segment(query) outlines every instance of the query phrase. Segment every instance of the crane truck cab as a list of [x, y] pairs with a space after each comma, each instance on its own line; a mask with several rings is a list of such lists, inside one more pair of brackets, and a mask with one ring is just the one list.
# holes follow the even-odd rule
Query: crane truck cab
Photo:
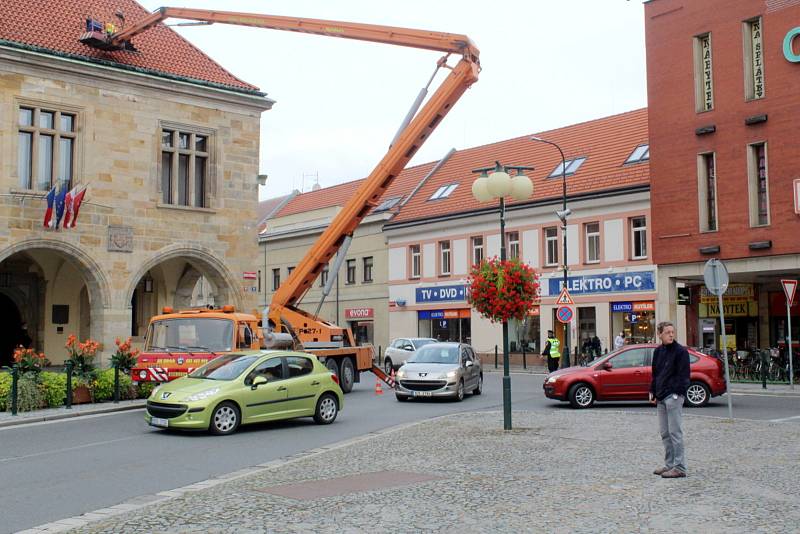
[[168, 307], [163, 308], [162, 313], [151, 318], [147, 330], [144, 347], [131, 371], [133, 382], [165, 382], [184, 376], [219, 355], [238, 350], [260, 349], [263, 337], [257, 317], [252, 314], [237, 312], [231, 304], [219, 308], [203, 308], [175, 311]]

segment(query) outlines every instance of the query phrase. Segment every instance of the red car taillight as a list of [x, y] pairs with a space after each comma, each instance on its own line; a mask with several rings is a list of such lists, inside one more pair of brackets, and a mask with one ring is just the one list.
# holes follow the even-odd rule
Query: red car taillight
[[331, 377], [334, 382], [338, 385], [339, 385], [339, 380], [336, 374], [335, 373], [331, 373]]

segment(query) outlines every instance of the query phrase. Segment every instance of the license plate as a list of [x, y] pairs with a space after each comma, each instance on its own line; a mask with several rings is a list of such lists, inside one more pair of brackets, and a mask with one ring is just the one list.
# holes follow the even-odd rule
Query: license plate
[[161, 427], [167, 428], [169, 426], [169, 422], [168, 419], [155, 417], [152, 417], [150, 423], [151, 425]]
[[432, 392], [430, 391], [414, 391], [413, 394], [414, 397], [428, 397], [432, 396]]

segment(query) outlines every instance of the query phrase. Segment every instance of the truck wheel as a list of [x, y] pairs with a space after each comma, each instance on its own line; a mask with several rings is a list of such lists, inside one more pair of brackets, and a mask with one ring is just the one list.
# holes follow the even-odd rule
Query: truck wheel
[[355, 374], [354, 365], [352, 359], [347, 357], [341, 361], [340, 384], [343, 392], [348, 393], [352, 391], [355, 378]]
[[329, 371], [336, 375], [337, 379], [340, 379], [340, 373], [339, 366], [335, 358], [326, 358], [325, 365]]

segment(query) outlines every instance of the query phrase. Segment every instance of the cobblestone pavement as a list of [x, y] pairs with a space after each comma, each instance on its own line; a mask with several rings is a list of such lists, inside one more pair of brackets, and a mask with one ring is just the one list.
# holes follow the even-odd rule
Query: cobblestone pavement
[[[796, 425], [726, 420], [685, 415], [689, 478], [668, 480], [652, 475], [663, 455], [655, 414], [555, 409], [548, 413], [514, 412], [514, 431], [503, 432], [501, 412], [484, 412], [447, 416], [379, 434], [243, 472], [225, 481], [211, 481], [176, 492], [165, 492], [158, 503], [117, 507], [117, 515], [79, 527], [71, 532], [368, 532], [380, 528], [387, 531], [532, 532], [797, 532], [800, 516], [796, 500], [800, 452]], [[302, 482], [309, 482], [323, 497], [304, 499]], [[332, 489], [323, 480], [338, 479]], [[366, 473], [373, 477], [346, 478]], [[412, 475], [426, 475], [415, 483]], [[393, 472], [405, 473], [402, 481]]]

